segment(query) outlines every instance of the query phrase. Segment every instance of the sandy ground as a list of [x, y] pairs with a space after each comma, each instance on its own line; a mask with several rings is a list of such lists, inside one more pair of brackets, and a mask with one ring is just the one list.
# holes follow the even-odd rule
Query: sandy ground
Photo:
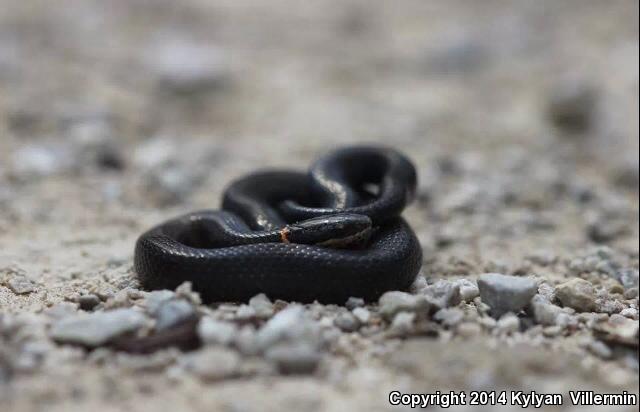
[[[638, 3], [634, 1], [247, 1], [42, 1], [0, 1], [0, 409], [10, 411], [136, 410], [309, 411], [387, 410], [389, 391], [517, 390], [566, 393], [573, 389], [638, 393]], [[440, 280], [475, 279], [491, 271], [537, 280], [539, 293], [559, 305], [556, 286], [579, 277], [594, 286], [594, 306], [584, 313], [564, 307], [564, 321], [543, 325], [528, 306], [517, 317], [495, 320], [486, 313], [486, 303], [473, 296], [446, 305], [451, 312], [385, 319], [376, 303], [365, 306], [372, 318], [352, 330], [335, 318], [352, 316], [343, 306], [306, 305], [304, 320], [321, 329], [322, 350], [313, 370], [301, 375], [285, 375], [273, 359], [235, 346], [210, 344], [192, 353], [169, 348], [147, 356], [124, 354], [102, 346], [91, 351], [53, 341], [50, 329], [64, 317], [119, 308], [139, 309], [151, 323], [150, 296], [139, 289], [132, 267], [133, 244], [144, 229], [176, 214], [218, 206], [221, 192], [229, 180], [259, 167], [305, 168], [312, 159], [332, 148], [359, 142], [388, 144], [410, 155], [420, 173], [418, 200], [405, 214], [419, 235], [425, 260], [414, 295]], [[191, 292], [179, 292], [200, 316], [226, 320], [240, 329], [246, 304], [201, 305]], [[252, 320], [245, 336], [261, 330], [271, 315]], [[615, 331], [602, 332], [603, 324], [631, 327], [631, 337]], [[275, 301], [275, 311], [293, 306]], [[566, 403], [565, 409], [586, 410]]]

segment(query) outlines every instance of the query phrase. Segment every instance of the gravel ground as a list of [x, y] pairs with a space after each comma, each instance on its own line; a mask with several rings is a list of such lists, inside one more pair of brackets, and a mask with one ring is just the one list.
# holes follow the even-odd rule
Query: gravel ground
[[[568, 404], [568, 390], [638, 393], [638, 3], [634, 1], [276, 1], [84, 1], [0, 1], [0, 409], [11, 411], [141, 410], [304, 411], [387, 410], [389, 391], [512, 390], [564, 393], [565, 409], [588, 410]], [[344, 306], [282, 302], [260, 295], [248, 302], [203, 305], [187, 283], [174, 291], [141, 291], [131, 267], [134, 241], [144, 229], [174, 215], [216, 205], [227, 181], [262, 166], [305, 168], [312, 159], [334, 147], [359, 142], [384, 143], [409, 154], [421, 175], [417, 202], [404, 214], [418, 232], [425, 256], [421, 274], [410, 291], [386, 293], [377, 303], [350, 299]]]

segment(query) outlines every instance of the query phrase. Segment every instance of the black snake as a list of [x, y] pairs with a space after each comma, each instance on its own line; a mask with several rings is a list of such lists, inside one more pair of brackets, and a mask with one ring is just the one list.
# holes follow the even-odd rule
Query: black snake
[[416, 173], [413, 165], [404, 155], [390, 148], [356, 146], [335, 150], [316, 161], [307, 173], [284, 170], [267, 170], [254, 173], [232, 182], [225, 191], [221, 210], [199, 211], [175, 218], [153, 228], [140, 236], [135, 247], [135, 269], [143, 286], [148, 289], [173, 289], [185, 281], [190, 281], [205, 301], [244, 301], [261, 292], [272, 298], [305, 302], [343, 303], [351, 296], [372, 300], [389, 290], [406, 289], [413, 281], [421, 266], [422, 254], [420, 245], [413, 231], [400, 215], [413, 196], [416, 185]]

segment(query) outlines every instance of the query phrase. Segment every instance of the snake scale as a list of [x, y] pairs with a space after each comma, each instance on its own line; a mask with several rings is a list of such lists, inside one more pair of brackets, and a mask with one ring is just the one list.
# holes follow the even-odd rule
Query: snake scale
[[189, 280], [205, 302], [230, 301], [244, 301], [261, 292], [272, 298], [303, 302], [316, 301], [343, 304], [350, 297], [359, 297], [369, 301], [377, 299], [385, 291], [406, 289], [415, 279], [422, 263], [422, 251], [414, 232], [400, 214], [413, 197], [416, 186], [416, 172], [412, 163], [402, 154], [390, 148], [355, 146], [335, 150], [318, 159], [306, 173], [288, 170], [264, 170], [243, 177], [231, 183], [225, 190], [221, 209], [197, 211], [172, 219], [153, 228], [141, 235], [136, 243], [134, 262], [139, 279], [146, 289], [172, 289]]

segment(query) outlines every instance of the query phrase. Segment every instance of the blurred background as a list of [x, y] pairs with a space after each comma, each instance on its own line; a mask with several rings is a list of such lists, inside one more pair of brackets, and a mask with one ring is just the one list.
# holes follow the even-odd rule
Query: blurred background
[[[362, 142], [389, 145], [409, 155], [417, 165], [420, 181], [417, 202], [406, 214], [422, 241], [425, 257], [423, 272], [428, 280], [494, 271], [513, 274], [534, 272], [553, 283], [564, 280], [574, 259], [608, 256], [609, 264], [634, 269], [637, 289], [638, 247], [638, 2], [633, 0], [441, 1], [325, 0], [321, 1], [143, 0], [0, 1], [0, 266], [16, 265], [42, 288], [25, 298], [0, 287], [0, 312], [37, 312], [85, 288], [117, 290], [137, 285], [130, 268], [134, 241], [144, 229], [168, 217], [196, 209], [217, 207], [223, 187], [232, 179], [261, 167], [305, 168], [315, 157], [339, 146]], [[570, 387], [580, 378], [609, 389], [637, 383], [637, 359], [574, 374], [569, 367], [554, 371]], [[516, 369], [511, 381], [540, 372], [535, 365], [555, 363], [542, 353], [527, 365], [509, 358], [503, 366]], [[424, 376], [416, 382], [460, 382], [471, 365], [442, 366], [454, 375]], [[25, 384], [25, 398], [39, 390]]]

